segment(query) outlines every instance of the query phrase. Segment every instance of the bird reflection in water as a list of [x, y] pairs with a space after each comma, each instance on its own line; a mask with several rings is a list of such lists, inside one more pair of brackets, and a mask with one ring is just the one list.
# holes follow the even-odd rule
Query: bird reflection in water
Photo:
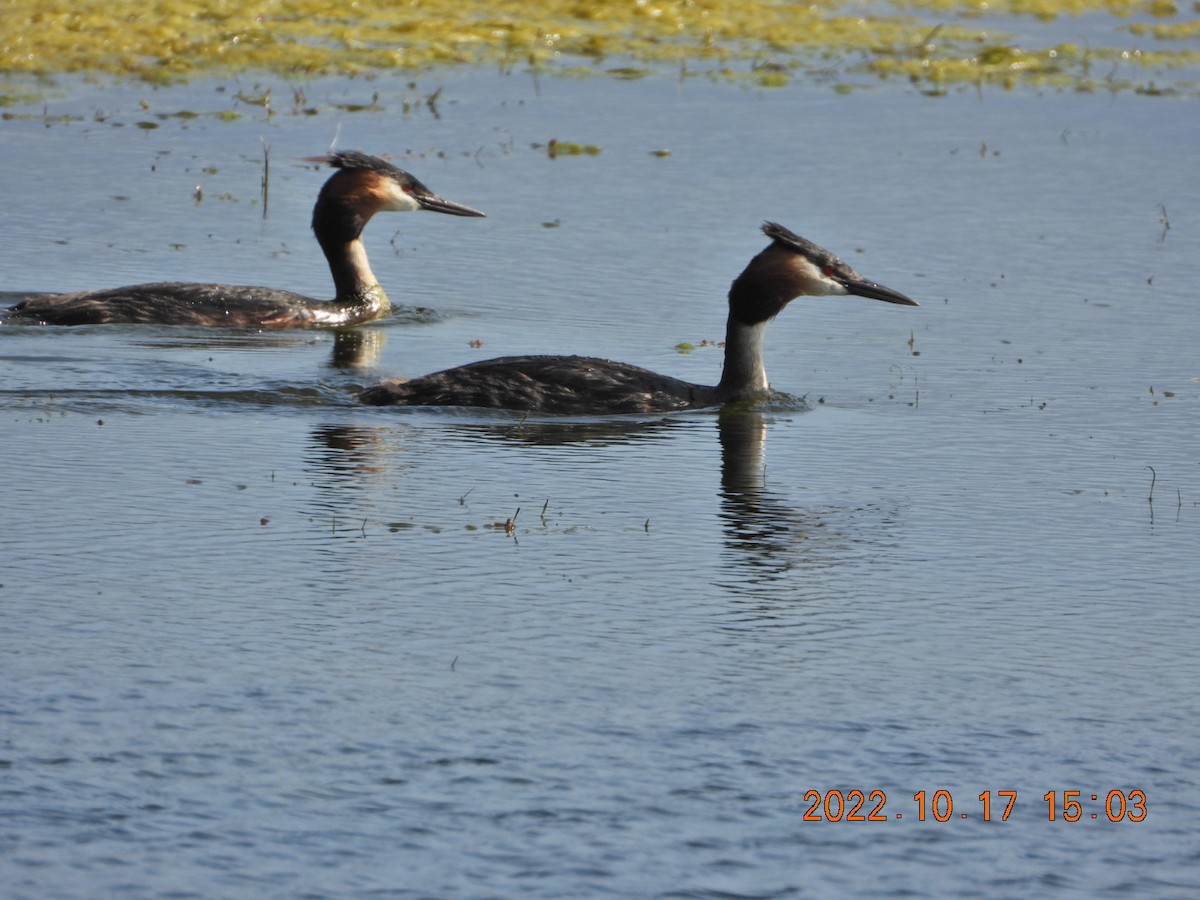
[[383, 429], [334, 424], [326, 424], [314, 427], [306, 454], [306, 468], [313, 485], [328, 495], [328, 512], [346, 515], [344, 500], [349, 497], [360, 497], [378, 477], [395, 468], [390, 437]]
[[376, 365], [386, 340], [384, 331], [377, 328], [350, 328], [335, 330], [329, 368], [348, 370], [367, 368]]
[[[766, 436], [773, 418], [796, 413], [726, 408], [716, 418], [721, 451], [721, 477], [716, 514], [721, 524], [726, 562], [735, 564], [726, 587], [739, 594], [754, 594], [773, 584], [794, 588], [796, 572], [814, 573], [837, 566], [854, 539], [836, 525], [858, 511], [836, 507], [797, 508], [784, 493], [767, 486], [765, 463]], [[423, 426], [400, 427], [393, 417], [384, 425], [324, 425], [314, 428], [306, 465], [313, 486], [317, 489], [315, 518], [342, 523], [338, 533], [358, 537], [364, 522], [396, 531], [404, 529], [379, 520], [372, 496], [383, 486], [392, 491], [429, 456], [431, 442]], [[485, 444], [495, 448], [528, 446], [607, 448], [619, 454], [623, 445], [639, 445], [678, 438], [709, 416], [689, 415], [646, 420], [605, 418], [579, 422], [514, 420], [446, 422], [444, 417], [438, 422], [436, 444], [458, 443]], [[403, 526], [439, 530], [441, 525], [408, 522]], [[466, 455], [488, 452], [488, 448], [467, 449]]]
[[719, 415], [718, 424], [722, 452], [720, 517], [723, 524], [728, 555], [752, 569], [753, 575], [747, 580], [732, 580], [729, 587], [740, 592], [755, 591], [765, 583], [780, 580], [795, 568], [824, 567], [809, 543], [814, 533], [826, 525], [820, 514], [797, 509], [787, 504], [783, 496], [766, 486], [765, 451], [769, 414], [754, 409], [726, 409]]

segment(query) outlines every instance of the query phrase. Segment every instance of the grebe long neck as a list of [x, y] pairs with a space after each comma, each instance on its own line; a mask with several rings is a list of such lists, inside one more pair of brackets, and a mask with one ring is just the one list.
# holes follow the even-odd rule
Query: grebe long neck
[[371, 269], [365, 247], [360, 237], [349, 241], [326, 241], [317, 236], [329, 264], [335, 287], [335, 303], [353, 305], [365, 304], [381, 307], [381, 311], [388, 309], [391, 304], [378, 280]]
[[752, 324], [747, 324], [738, 320], [731, 314], [727, 322], [724, 366], [721, 379], [716, 389], [717, 400], [722, 403], [734, 400], [750, 399], [766, 392], [769, 387], [763, 359], [763, 342], [769, 320], [765, 320]]
[[763, 343], [768, 323], [800, 292], [794, 272], [793, 254], [774, 243], [755, 256], [732, 284], [729, 291], [729, 314], [727, 323], [724, 370], [715, 392], [720, 402], [752, 399], [765, 393], [769, 388], [763, 357]]
[[348, 206], [343, 197], [323, 188], [314, 208], [312, 228], [329, 264], [335, 288], [334, 304], [349, 306], [362, 306], [377, 316], [392, 307], [385, 292], [371, 269], [361, 234], [373, 211], [364, 214]]

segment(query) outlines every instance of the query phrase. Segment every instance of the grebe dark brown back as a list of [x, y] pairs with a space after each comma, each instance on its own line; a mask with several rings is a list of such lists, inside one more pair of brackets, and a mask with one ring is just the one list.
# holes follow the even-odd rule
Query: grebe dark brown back
[[723, 375], [716, 386], [696, 385], [627, 364], [601, 359], [572, 356], [527, 356], [498, 358], [465, 365], [411, 380], [386, 381], [361, 393], [360, 401], [374, 405], [464, 406], [566, 414], [640, 413], [702, 408], [762, 398], [770, 391], [763, 363], [763, 338], [768, 322], [796, 297], [852, 294], [907, 306], [919, 305], [905, 295], [866, 279], [838, 257], [777, 224], [768, 222], [762, 229], [773, 242], [753, 259], [730, 287]]
[[438, 197], [412, 175], [376, 157], [350, 150], [307, 159], [311, 162], [327, 163], [338, 170], [323, 185], [313, 210], [312, 228], [329, 264], [336, 291], [333, 301], [322, 301], [287, 291], [261, 287], [195, 283], [153, 283], [89, 292], [31, 295], [6, 311], [8, 315], [51, 325], [76, 325], [112, 323], [146, 323], [232, 327], [279, 328], [351, 325], [381, 317], [391, 309], [390, 301], [371, 270], [360, 234], [375, 212], [429, 210], [458, 216], [483, 217], [484, 212]]

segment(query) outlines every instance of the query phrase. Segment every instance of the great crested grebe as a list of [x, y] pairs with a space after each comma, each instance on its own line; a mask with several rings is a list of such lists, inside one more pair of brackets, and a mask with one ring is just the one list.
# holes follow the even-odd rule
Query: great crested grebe
[[429, 210], [458, 216], [483, 217], [482, 211], [441, 198], [408, 173], [379, 158], [355, 151], [342, 151], [306, 160], [327, 164], [338, 170], [322, 186], [313, 210], [312, 228], [329, 264], [337, 295], [329, 302], [274, 288], [198, 283], [150, 283], [112, 289], [73, 293], [31, 295], [6, 311], [11, 316], [51, 325], [76, 325], [112, 323], [147, 323], [228, 327], [281, 328], [353, 325], [381, 317], [392, 305], [371, 269], [360, 233], [376, 212]]
[[531, 356], [505, 357], [473, 363], [410, 380], [386, 381], [359, 394], [362, 402], [374, 405], [462, 406], [568, 414], [638, 413], [703, 408], [764, 397], [770, 391], [763, 361], [763, 337], [769, 321], [797, 296], [856, 295], [907, 306], [919, 305], [907, 296], [862, 277], [843, 260], [780, 225], [769, 222], [761, 227], [772, 243], [755, 256], [730, 287], [724, 370], [717, 386], [696, 385], [625, 363], [577, 356]]

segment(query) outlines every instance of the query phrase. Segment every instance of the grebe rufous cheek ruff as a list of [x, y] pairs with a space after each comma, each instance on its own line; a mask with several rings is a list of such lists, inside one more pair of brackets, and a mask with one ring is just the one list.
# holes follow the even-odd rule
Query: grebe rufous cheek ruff
[[438, 197], [410, 174], [378, 158], [357, 151], [344, 151], [306, 160], [327, 164], [338, 170], [323, 185], [313, 210], [312, 229], [329, 263], [337, 296], [331, 301], [322, 301], [287, 291], [263, 287], [194, 283], [153, 283], [89, 292], [32, 295], [5, 311], [9, 315], [53, 326], [113, 323], [145, 323], [233, 327], [278, 328], [352, 325], [378, 318], [392, 309], [389, 299], [370, 268], [360, 233], [376, 212], [428, 210], [458, 216], [483, 217], [484, 212]]
[[411, 380], [386, 381], [359, 394], [362, 402], [374, 405], [464, 406], [566, 414], [640, 413], [702, 408], [761, 398], [770, 391], [763, 363], [763, 338], [768, 322], [796, 297], [851, 294], [906, 306], [919, 305], [907, 296], [862, 277], [843, 260], [777, 224], [768, 222], [761, 228], [773, 242], [753, 259], [730, 287], [723, 375], [716, 386], [696, 385], [627, 364], [602, 359], [572, 356], [539, 356], [505, 357], [473, 363]]

